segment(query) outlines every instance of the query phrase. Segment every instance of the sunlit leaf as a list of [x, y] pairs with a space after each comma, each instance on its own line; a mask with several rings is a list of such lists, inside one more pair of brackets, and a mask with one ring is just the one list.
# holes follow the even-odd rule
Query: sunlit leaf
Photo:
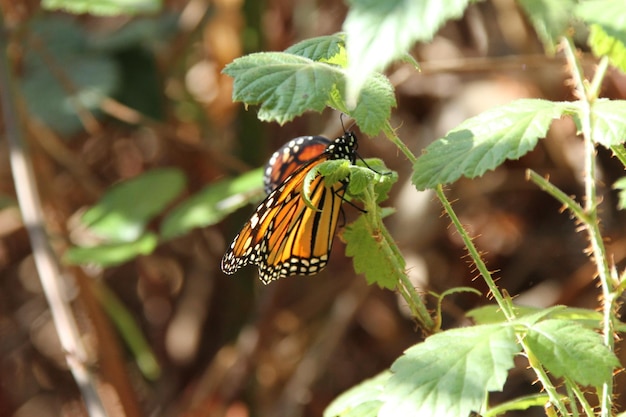
[[566, 104], [537, 99], [523, 99], [487, 111], [475, 117], [468, 119], [452, 130], [444, 137], [435, 141], [426, 148], [424, 154], [420, 156], [414, 166], [413, 182], [419, 191], [439, 185], [453, 182], [462, 176], [474, 178], [494, 169], [507, 159], [517, 159], [533, 149], [540, 138], [545, 137], [553, 119], [559, 118], [566, 109]]

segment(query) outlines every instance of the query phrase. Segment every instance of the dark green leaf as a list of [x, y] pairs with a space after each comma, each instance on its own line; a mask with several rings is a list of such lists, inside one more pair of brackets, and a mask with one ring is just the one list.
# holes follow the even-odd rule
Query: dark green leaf
[[325, 61], [334, 60], [340, 54], [345, 54], [345, 35], [341, 34], [334, 34], [332, 35], [324, 36], [312, 38], [302, 41], [286, 49], [284, 52], [291, 54], [301, 56], [316, 61]]
[[368, 213], [361, 216], [354, 222], [346, 226], [340, 234], [340, 238], [346, 243], [346, 255], [353, 258], [355, 272], [364, 274], [369, 285], [375, 283], [382, 288], [395, 289], [406, 266], [404, 259], [392, 249], [390, 243], [386, 241], [382, 232], [369, 222], [367, 216], [375, 217], [377, 213]]
[[368, 84], [363, 94], [368, 99], [360, 101], [355, 109], [349, 112], [343, 100], [345, 77], [344, 70], [337, 66], [286, 53], [274, 52], [252, 54], [237, 59], [223, 69], [225, 73], [235, 78], [233, 99], [248, 104], [260, 104], [258, 119], [284, 124], [308, 110], [321, 112], [327, 105], [351, 115], [364, 133], [374, 135], [379, 132], [390, 115], [391, 107], [395, 105], [392, 85], [380, 75], [370, 77]]

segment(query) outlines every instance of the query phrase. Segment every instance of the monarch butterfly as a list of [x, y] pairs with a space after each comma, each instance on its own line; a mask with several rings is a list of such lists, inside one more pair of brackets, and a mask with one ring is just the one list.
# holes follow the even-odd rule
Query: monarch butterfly
[[264, 174], [264, 189], [266, 194], [270, 193], [276, 188], [292, 173], [299, 167], [322, 154], [327, 147], [331, 142], [328, 138], [321, 136], [304, 136], [295, 138], [288, 142], [275, 152], [266, 164]]
[[[327, 160], [348, 159], [352, 165], [356, 160], [357, 138], [351, 131], [332, 141], [321, 137], [304, 137], [294, 139], [274, 154], [266, 166], [265, 189], [271, 189], [279, 183], [260, 204], [234, 240], [222, 259], [221, 268], [224, 273], [232, 274], [245, 265], [256, 264], [259, 270], [259, 277], [264, 284], [280, 278], [295, 275], [312, 275], [322, 270], [327, 264], [347, 183], [346, 179], [327, 186], [322, 176], [317, 174], [309, 186], [309, 199], [315, 209], [306, 204], [302, 195], [306, 176], [315, 167]], [[322, 148], [323, 138], [327, 144]]]

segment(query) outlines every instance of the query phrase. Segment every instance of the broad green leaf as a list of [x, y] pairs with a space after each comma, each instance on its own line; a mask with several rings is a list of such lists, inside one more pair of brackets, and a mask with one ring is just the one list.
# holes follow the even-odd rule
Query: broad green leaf
[[626, 1], [622, 0], [591, 0], [582, 2], [575, 8], [575, 13], [578, 18], [590, 25], [591, 29], [588, 42], [594, 54], [599, 57], [606, 55], [612, 64], [626, 72]]
[[42, 8], [49, 10], [61, 10], [76, 14], [80, 14], [87, 13], [97, 15], [112, 16], [124, 14], [153, 13], [160, 11], [162, 0], [42, 0]]
[[400, 274], [404, 274], [406, 264], [403, 257], [394, 251], [385, 238], [381, 230], [377, 230], [368, 220], [367, 216], [375, 216], [377, 213], [366, 213], [345, 227], [339, 234], [341, 240], [346, 243], [346, 255], [353, 258], [355, 272], [364, 274], [369, 285], [376, 283], [380, 288], [395, 289], [400, 279]]
[[561, 37], [565, 35], [570, 23], [572, 16], [572, 10], [578, 2], [574, 0], [520, 0], [518, 3], [525, 12], [547, 51], [551, 55], [555, 54], [556, 47]]
[[612, 374], [612, 370], [619, 365], [619, 361], [611, 351], [603, 344], [601, 336], [595, 332], [577, 323], [568, 320], [550, 319], [531, 325], [525, 338], [532, 353], [547, 370], [557, 378], [566, 377], [582, 385], [600, 387]]
[[164, 239], [170, 239], [186, 233], [194, 228], [203, 227], [215, 224], [220, 221], [227, 215], [249, 203], [258, 201], [262, 196], [261, 186], [263, 169], [259, 168], [234, 179], [230, 179], [211, 184], [173, 209], [162, 223], [160, 232]]
[[316, 61], [322, 61], [327, 62], [334, 59], [337, 55], [344, 53], [345, 55], [345, 34], [334, 34], [332, 35], [324, 36], [312, 38], [305, 40], [293, 45], [285, 50], [284, 52], [291, 54], [301, 56]]
[[63, 257], [64, 261], [71, 264], [94, 264], [103, 267], [115, 266], [130, 260], [140, 255], [145, 255], [151, 253], [156, 247], [158, 243], [158, 239], [156, 235], [151, 233], [147, 233], [132, 242], [106, 244], [92, 247], [72, 247], [66, 251]]
[[[234, 78], [233, 100], [250, 104], [260, 104], [258, 115], [260, 120], [273, 121], [283, 124], [309, 110], [320, 112], [328, 105], [351, 115], [364, 133], [374, 135], [379, 132], [390, 115], [391, 109], [395, 104], [393, 89], [390, 83], [379, 75], [369, 77], [370, 82], [362, 94], [369, 100], [362, 100], [353, 111], [348, 112], [342, 98], [345, 84], [345, 71], [337, 66], [286, 53], [272, 52], [251, 54], [237, 59], [225, 67], [223, 72]], [[372, 101], [376, 104], [376, 108], [372, 108]]]
[[384, 371], [378, 375], [362, 382], [356, 386], [343, 393], [339, 396], [328, 406], [324, 412], [323, 417], [376, 417], [380, 408], [382, 403], [378, 398], [391, 375], [390, 371]]
[[619, 190], [619, 195], [618, 207], [621, 211], [622, 210], [626, 209], [626, 177], [623, 177], [619, 179], [613, 184], [613, 188]]
[[417, 416], [457, 417], [470, 415], [471, 411], [480, 411], [488, 391], [497, 391], [502, 389], [509, 369], [513, 367], [513, 358], [520, 350], [512, 326], [503, 325], [485, 325], [449, 330], [430, 337], [424, 342], [408, 349], [402, 357], [395, 361], [391, 368], [394, 373], [387, 384], [383, 393], [380, 397], [384, 403], [379, 413], [379, 417]]
[[470, 0], [349, 0], [349, 11], [343, 26], [347, 39], [346, 46], [348, 57], [348, 94], [347, 101], [350, 107], [356, 104], [361, 88], [368, 84], [368, 78], [373, 72], [383, 70], [390, 62], [405, 55], [416, 41], [430, 41], [437, 31], [447, 20], [461, 17]]
[[505, 159], [518, 159], [536, 146], [538, 139], [545, 137], [552, 120], [560, 117], [565, 109], [565, 104], [537, 99], [522, 99], [503, 106], [499, 106], [467, 120], [452, 130], [444, 137], [437, 140], [428, 146], [415, 164], [412, 180], [417, 189], [421, 190], [456, 181], [461, 176], [472, 178], [482, 175], [488, 170], [492, 170], [499, 166]]
[[592, 128], [592, 140], [608, 148], [614, 145], [619, 145], [626, 142], [626, 100], [612, 100], [602, 99], [596, 101], [591, 108], [593, 121]]
[[148, 222], [163, 211], [182, 191], [185, 185], [185, 177], [180, 170], [172, 168], [165, 168], [149, 171], [125, 182], [119, 183], [108, 190], [98, 202], [84, 213], [81, 220], [93, 233], [113, 243], [132, 242], [142, 235]]

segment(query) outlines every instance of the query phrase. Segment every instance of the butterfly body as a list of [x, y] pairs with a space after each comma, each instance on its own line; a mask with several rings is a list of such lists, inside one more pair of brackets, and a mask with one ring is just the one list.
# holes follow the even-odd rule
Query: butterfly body
[[[265, 187], [270, 190], [276, 182], [281, 181], [260, 204], [234, 240], [223, 258], [221, 265], [223, 272], [232, 274], [245, 265], [254, 264], [259, 267], [259, 278], [266, 284], [277, 279], [293, 275], [312, 275], [322, 270], [327, 265], [347, 183], [347, 179], [326, 185], [323, 177], [317, 174], [305, 192], [305, 179], [309, 172], [324, 161], [342, 159], [355, 163], [357, 143], [355, 134], [348, 132], [333, 141], [317, 136], [296, 138], [275, 153], [266, 166]], [[306, 191], [311, 204], [306, 204], [303, 195]]]

